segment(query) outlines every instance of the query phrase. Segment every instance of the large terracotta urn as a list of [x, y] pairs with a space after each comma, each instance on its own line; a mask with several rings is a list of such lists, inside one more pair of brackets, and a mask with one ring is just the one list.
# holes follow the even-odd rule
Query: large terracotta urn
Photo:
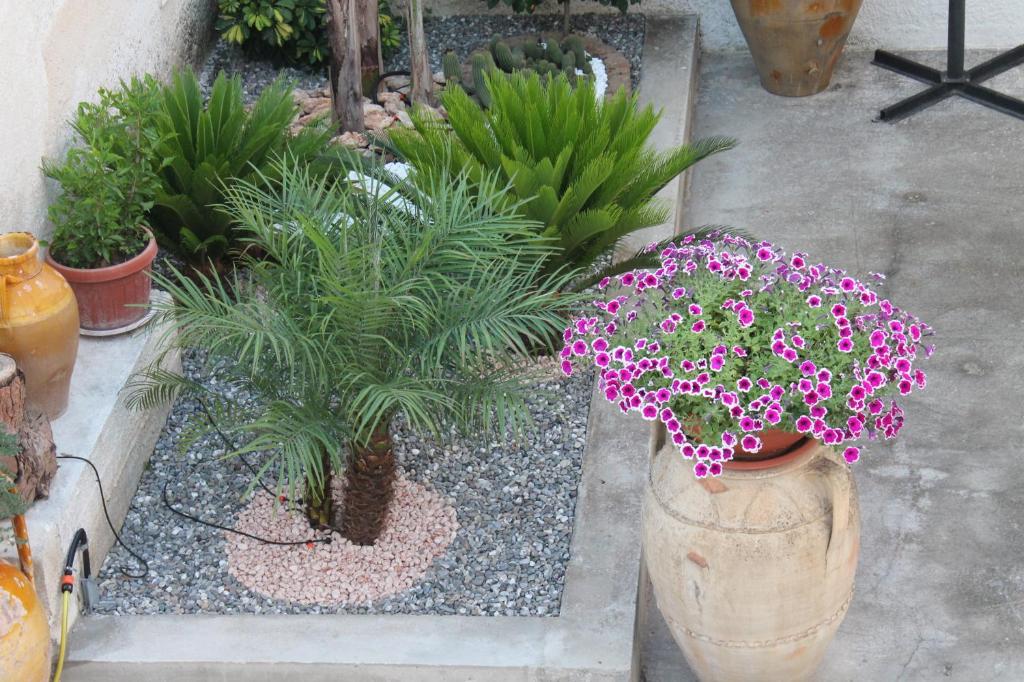
[[736, 17], [753, 57], [763, 87], [772, 93], [784, 96], [805, 96], [817, 93], [829, 86], [832, 74], [860, 8], [862, 0], [731, 0]]
[[693, 671], [705, 682], [793, 682], [808, 679], [819, 665], [850, 604], [859, 549], [860, 520], [855, 487], [849, 470], [835, 452], [813, 440], [804, 440], [781, 455], [763, 461], [730, 463], [719, 477], [697, 479], [691, 465], [657, 428], [651, 442], [652, 460], [643, 513], [644, 552], [658, 607]]
[[78, 348], [79, 322], [78, 310], [74, 294], [65, 279], [40, 258], [37, 240], [31, 233], [12, 232], [0, 235], [0, 351], [13, 356], [19, 369], [25, 373], [27, 402], [43, 411], [52, 420], [64, 412], [67, 406], [70, 383]]

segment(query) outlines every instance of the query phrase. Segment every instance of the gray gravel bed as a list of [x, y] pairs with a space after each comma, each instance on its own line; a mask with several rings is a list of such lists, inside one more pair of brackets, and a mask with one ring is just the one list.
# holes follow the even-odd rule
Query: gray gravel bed
[[[561, 15], [499, 16], [466, 15], [426, 18], [424, 24], [433, 70], [440, 71], [442, 55], [450, 48], [465, 60], [472, 51], [487, 44], [494, 35], [508, 36], [537, 32], [561, 30]], [[199, 72], [204, 89], [209, 88], [220, 69], [229, 74], [241, 74], [246, 99], [252, 101], [264, 87], [280, 75], [292, 80], [297, 88], [310, 89], [324, 87], [327, 83], [326, 70], [305, 67], [285, 66], [247, 54], [237, 47], [218, 41]], [[635, 90], [639, 83], [645, 24], [645, 17], [641, 14], [614, 15], [604, 14], [580, 14], [572, 17], [571, 24], [573, 33], [591, 33], [623, 54], [630, 62], [632, 86]], [[409, 69], [409, 62], [406, 35], [403, 30], [401, 47], [386, 62], [386, 70]]]
[[[593, 376], [579, 372], [570, 379], [540, 379], [529, 406], [535, 423], [519, 442], [459, 440], [440, 445], [397, 423], [394, 429], [397, 454], [406, 475], [441, 492], [457, 511], [460, 528], [446, 555], [436, 561], [422, 583], [408, 591], [362, 607], [310, 607], [268, 599], [245, 588], [228, 573], [222, 532], [190, 522], [170, 512], [163, 504], [162, 491], [166, 482], [170, 499], [183, 511], [228, 526], [244, 505], [251, 474], [238, 458], [221, 458], [223, 444], [212, 437], [181, 453], [178, 445], [183, 431], [194, 420], [204, 418], [196, 401], [182, 399], [173, 408], [136, 493], [121, 532], [126, 543], [149, 561], [150, 573], [146, 580], [125, 579], [119, 568], [138, 569], [122, 547], [115, 545], [99, 573], [102, 601], [97, 611], [110, 614], [202, 613], [318, 613], [323, 612], [500, 615], [558, 615], [565, 575], [585, 441]], [[186, 374], [217, 386], [216, 377], [200, 376], [195, 357], [184, 358]]]

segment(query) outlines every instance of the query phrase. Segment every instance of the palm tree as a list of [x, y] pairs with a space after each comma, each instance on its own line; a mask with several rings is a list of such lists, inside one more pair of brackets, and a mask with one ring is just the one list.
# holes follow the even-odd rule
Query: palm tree
[[[440, 435], [453, 425], [465, 433], [495, 427], [502, 431], [524, 425], [528, 376], [516, 368], [534, 346], [564, 325], [564, 313], [577, 299], [560, 293], [568, 274], [538, 275], [548, 251], [535, 240], [536, 227], [500, 198], [505, 189], [492, 178], [470, 184], [464, 177], [448, 177], [417, 189], [406, 187], [419, 209], [410, 212], [392, 197], [359, 193], [343, 181], [329, 180], [282, 162], [276, 186], [243, 182], [228, 190], [226, 210], [251, 233], [252, 250], [266, 256], [244, 260], [244, 272], [227, 285], [216, 279], [191, 280], [179, 273], [158, 280], [176, 302], [162, 309], [178, 330], [168, 341], [180, 347], [198, 348], [259, 406], [253, 409], [224, 395], [205, 395], [225, 429], [249, 441], [236, 452], [267, 452], [261, 472], [277, 472], [280, 489], [294, 500], [300, 495], [313, 525], [334, 528], [356, 544], [373, 544], [384, 527], [397, 465], [389, 427], [401, 413], [413, 428]], [[180, 391], [205, 392], [202, 386], [164, 371], [156, 363], [135, 380], [130, 404], [142, 408], [173, 399]], [[330, 483], [335, 473], [344, 471], [346, 491], [340, 512], [334, 509]]]

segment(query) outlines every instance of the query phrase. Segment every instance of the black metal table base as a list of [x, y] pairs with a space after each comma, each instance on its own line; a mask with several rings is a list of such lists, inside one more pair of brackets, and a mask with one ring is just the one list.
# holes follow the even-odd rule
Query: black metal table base
[[948, 64], [945, 72], [913, 61], [884, 50], [876, 50], [873, 64], [928, 84], [929, 88], [880, 111], [879, 120], [891, 122], [899, 120], [952, 96], [959, 96], [1008, 115], [1024, 120], [1024, 101], [980, 85], [980, 83], [1024, 63], [1024, 45], [1019, 46], [970, 69], [964, 70], [965, 0], [950, 0]]

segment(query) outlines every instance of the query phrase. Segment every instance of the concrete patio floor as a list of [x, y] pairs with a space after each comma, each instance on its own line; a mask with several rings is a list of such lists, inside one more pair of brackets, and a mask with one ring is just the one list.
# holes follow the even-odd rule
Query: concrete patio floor
[[[738, 138], [740, 147], [696, 167], [686, 224], [728, 224], [856, 272], [881, 271], [889, 277], [886, 291], [897, 304], [918, 314], [937, 330], [937, 353], [927, 365], [930, 389], [906, 402], [908, 421], [898, 443], [874, 445], [854, 468], [863, 516], [862, 547], [855, 599], [819, 673], [819, 680], [1024, 680], [1024, 398], [1020, 389], [1024, 369], [1024, 123], [957, 98], [896, 124], [872, 122], [878, 108], [918, 91], [922, 85], [870, 65], [870, 53], [847, 53], [828, 91], [812, 98], [784, 99], [761, 90], [748, 54], [704, 54], [696, 116], [696, 137], [719, 134]], [[643, 658], [647, 682], [694, 680], [658, 617], [652, 617], [643, 635]], [[1002, 91], [1024, 97], [1024, 68], [990, 82]], [[945, 56], [937, 53], [916, 56], [940, 66]], [[968, 67], [991, 55], [968, 52]]]

